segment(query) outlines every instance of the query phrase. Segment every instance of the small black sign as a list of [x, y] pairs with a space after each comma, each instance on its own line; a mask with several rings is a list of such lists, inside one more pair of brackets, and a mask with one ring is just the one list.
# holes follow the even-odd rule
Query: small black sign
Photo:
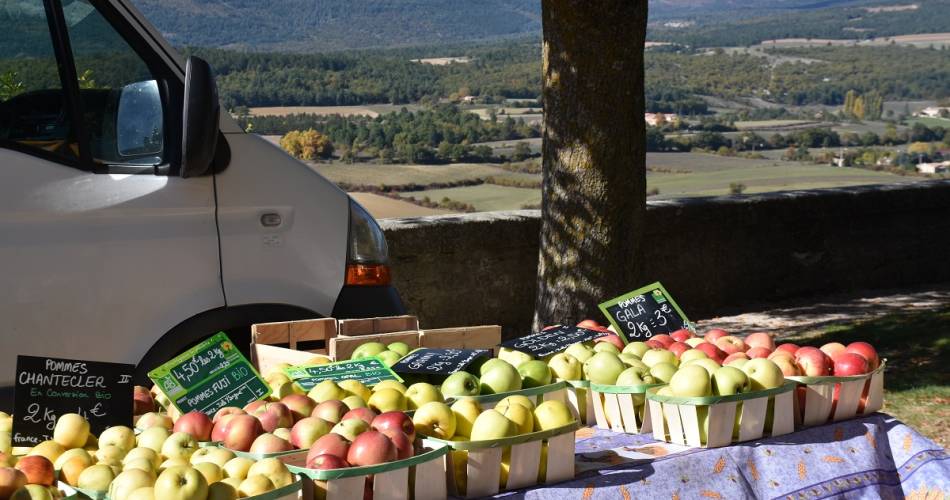
[[420, 348], [409, 353], [392, 366], [393, 371], [400, 373], [447, 375], [463, 370], [475, 360], [481, 357], [490, 355], [489, 350], [461, 349], [444, 349]]
[[544, 331], [500, 343], [500, 346], [517, 350], [531, 355], [537, 358], [563, 351], [572, 344], [589, 341], [607, 335], [607, 332], [592, 330], [573, 326], [561, 325]]
[[133, 383], [134, 365], [26, 356], [17, 357], [13, 438], [13, 446], [33, 446], [52, 438], [55, 422], [59, 416], [68, 413], [77, 413], [84, 416], [90, 423], [91, 432], [97, 435], [110, 426], [120, 425], [131, 426], [133, 413]]
[[645, 341], [657, 334], [667, 334], [682, 329], [692, 329], [686, 316], [662, 285], [657, 282], [602, 303], [599, 307], [617, 331], [626, 342], [639, 341]]

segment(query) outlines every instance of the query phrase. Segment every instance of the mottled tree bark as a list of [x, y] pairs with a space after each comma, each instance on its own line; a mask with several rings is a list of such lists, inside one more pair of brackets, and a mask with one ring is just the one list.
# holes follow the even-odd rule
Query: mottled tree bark
[[542, 0], [543, 36], [543, 91], [544, 119], [541, 241], [535, 326], [578, 321], [586, 317], [602, 319], [596, 304], [641, 285], [640, 247], [646, 204], [644, 93], [644, 69], [643, 56], [648, 9], [646, 0]]

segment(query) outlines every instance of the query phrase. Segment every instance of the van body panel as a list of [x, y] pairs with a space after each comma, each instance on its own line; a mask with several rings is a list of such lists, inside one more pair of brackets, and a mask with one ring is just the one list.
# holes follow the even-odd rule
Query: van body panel
[[17, 354], [137, 363], [154, 342], [185, 318], [225, 304], [219, 280], [212, 177], [187, 179], [149, 175], [94, 174], [0, 147], [0, 282], [5, 290], [0, 305], [0, 318], [4, 318], [4, 330], [0, 338], [0, 367], [0, 386], [12, 385]]
[[[349, 214], [349, 197], [307, 165], [291, 157], [263, 138], [250, 134], [226, 134], [233, 160], [228, 168], [216, 175], [224, 289], [229, 306], [257, 303], [273, 303], [293, 305], [315, 311], [322, 315], [330, 315], [344, 281]], [[265, 228], [261, 218], [266, 214], [277, 214], [281, 225]]]

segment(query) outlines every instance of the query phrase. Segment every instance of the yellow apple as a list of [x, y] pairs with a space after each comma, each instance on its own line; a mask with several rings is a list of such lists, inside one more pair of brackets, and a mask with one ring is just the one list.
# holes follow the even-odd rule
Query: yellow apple
[[205, 477], [206, 481], [210, 484], [214, 483], [223, 479], [223, 473], [221, 467], [211, 462], [202, 462], [192, 466], [197, 470]]
[[145, 447], [137, 447], [129, 451], [122, 460], [123, 464], [126, 464], [137, 459], [146, 459], [156, 468], [161, 464], [161, 456], [153, 449]]
[[234, 458], [235, 454], [230, 450], [224, 448], [212, 447], [206, 447], [200, 448], [190, 457], [190, 463], [195, 464], [203, 462], [211, 462], [223, 468], [227, 462]]
[[261, 475], [253, 475], [242, 481], [238, 489], [239, 495], [243, 497], [250, 497], [263, 494], [275, 489], [274, 485], [270, 479]]
[[247, 472], [247, 477], [252, 477], [257, 475], [261, 475], [267, 477], [271, 481], [275, 488], [280, 488], [289, 485], [293, 483], [293, 476], [284, 463], [276, 458], [267, 458], [254, 463]]
[[111, 483], [117, 475], [111, 466], [102, 464], [96, 464], [85, 469], [79, 476], [77, 486], [80, 488], [96, 491], [107, 492]]
[[563, 402], [555, 400], [550, 400], [540, 403], [534, 411], [534, 428], [538, 431], [558, 428], [569, 424], [575, 420], [569, 408]]
[[394, 389], [404, 394], [408, 389], [401, 383], [395, 380], [383, 380], [372, 387], [372, 391], [375, 392], [385, 389]]
[[127, 471], [133, 469], [138, 469], [153, 474], [157, 473], [159, 466], [155, 464], [151, 461], [145, 458], [136, 458], [131, 460], [125, 460], [123, 463], [123, 471]]
[[59, 417], [56, 422], [53, 432], [53, 440], [66, 449], [77, 448], [83, 447], [89, 435], [90, 429], [89, 423], [85, 418], [78, 414], [72, 413], [67, 413]]
[[513, 422], [516, 426], [518, 435], [531, 433], [534, 425], [534, 416], [531, 410], [520, 404], [512, 403], [507, 405], [501, 410], [496, 409], [509, 420]]
[[481, 412], [481, 408], [479, 404], [475, 399], [469, 398], [462, 398], [451, 405], [451, 410], [455, 417], [456, 424], [455, 435], [461, 436], [466, 438], [470, 438], [473, 424], [475, 420]]
[[223, 481], [219, 481], [209, 485], [209, 488], [207, 500], [236, 500], [238, 496], [237, 488]]
[[110, 500], [128, 500], [128, 498], [137, 488], [154, 486], [155, 477], [151, 474], [139, 469], [130, 469], [119, 474], [112, 482], [108, 490]]
[[114, 445], [108, 445], [101, 448], [95, 452], [95, 456], [98, 462], [117, 462], [121, 463], [128, 450], [124, 450]]
[[369, 388], [359, 381], [354, 379], [339, 381], [338, 385], [350, 395], [357, 396], [364, 401], [370, 400], [369, 399], [373, 393]]
[[174, 467], [167, 469], [160, 474], [154, 485], [154, 491], [156, 498], [163, 500], [206, 500], [208, 493], [208, 483], [200, 472], [189, 466], [184, 467]]
[[115, 426], [105, 429], [100, 435], [98, 439], [100, 448], [111, 445], [117, 446], [127, 452], [136, 446], [136, 437], [132, 428], [125, 426]]
[[93, 464], [93, 458], [87, 451], [81, 448], [75, 448], [64, 451], [54, 462], [54, 468], [59, 471], [67, 461], [73, 458], [80, 458], [88, 466]]
[[144, 487], [134, 490], [127, 498], [127, 500], [155, 500], [154, 491], [154, 487]]
[[54, 441], [51, 440], [40, 443], [29, 451], [28, 455], [36, 455], [43, 456], [52, 462], [55, 463], [58, 457], [62, 455], [66, 450], [59, 444]]
[[224, 473], [227, 478], [236, 478], [242, 480], [246, 478], [248, 474], [248, 471], [254, 463], [254, 461], [248, 458], [242, 457], [235, 457], [226, 463], [224, 467]]

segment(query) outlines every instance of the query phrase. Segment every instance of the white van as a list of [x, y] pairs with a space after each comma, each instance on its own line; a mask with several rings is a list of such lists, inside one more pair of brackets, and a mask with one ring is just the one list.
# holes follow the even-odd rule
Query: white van
[[6, 0], [0, 6], [0, 340], [0, 391], [10, 394], [18, 354], [138, 364], [139, 381], [148, 370], [210, 334], [224, 329], [246, 344], [249, 323], [327, 316], [362, 317], [404, 313], [403, 305], [390, 282], [386, 241], [374, 218], [333, 184], [258, 136], [244, 133], [220, 107], [209, 64], [194, 57], [184, 61], [127, 0]]

